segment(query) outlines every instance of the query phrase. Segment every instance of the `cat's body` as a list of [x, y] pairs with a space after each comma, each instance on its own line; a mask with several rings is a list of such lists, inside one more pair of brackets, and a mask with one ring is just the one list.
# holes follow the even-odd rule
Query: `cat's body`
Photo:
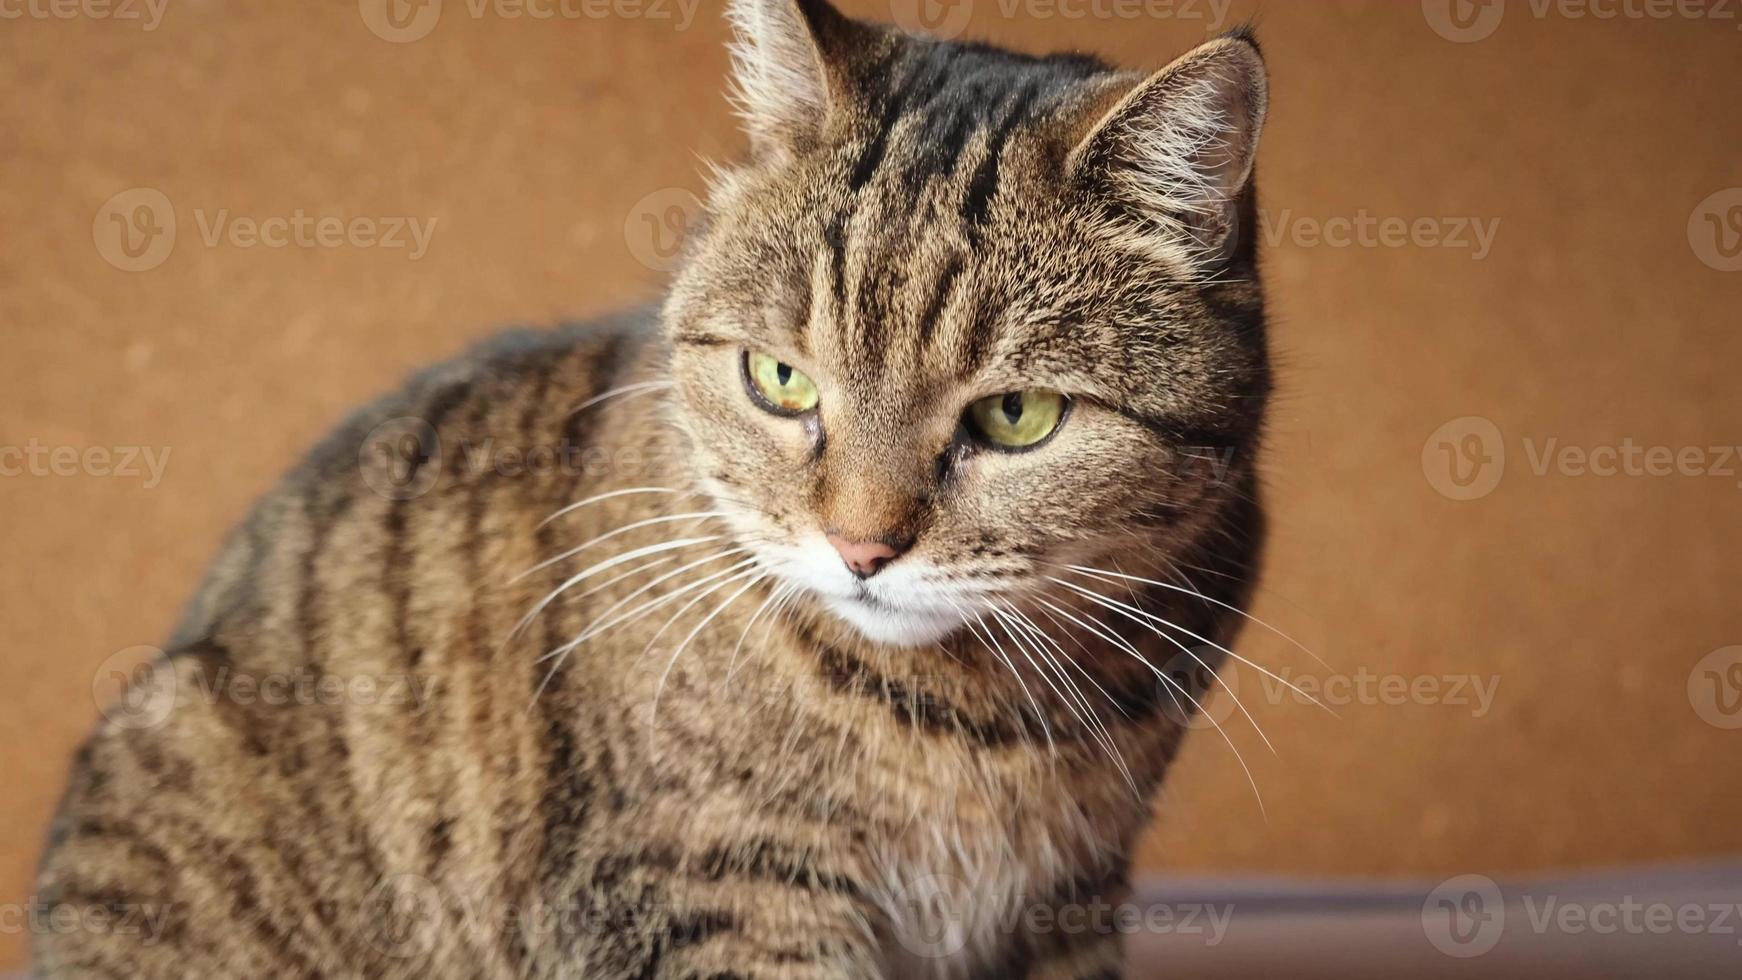
[[[693, 977], [1101, 977], [1119, 972], [1117, 917], [1132, 850], [1197, 695], [1166, 681], [1218, 663], [1251, 580], [1261, 530], [1251, 457], [1266, 387], [1258, 290], [1245, 276], [1189, 289], [1148, 267], [1145, 289], [1174, 291], [1143, 314], [1201, 318], [1161, 341], [1184, 388], [1134, 379], [1159, 400], [1204, 385], [1192, 412], [1084, 394], [1058, 426], [1056, 445], [1008, 455], [924, 436], [926, 407], [975, 364], [1004, 379], [1065, 354], [972, 313], [1017, 282], [988, 241], [892, 276], [855, 224], [847, 202], [799, 202], [810, 222], [717, 207], [715, 225], [663, 313], [502, 340], [432, 372], [345, 424], [234, 534], [163, 661], [138, 686], [176, 699], [112, 716], [81, 754], [46, 857], [38, 898], [50, 904], [160, 911], [156, 936], [109, 930], [38, 936], [37, 957], [45, 976]], [[875, 311], [888, 335], [847, 343], [845, 329], [794, 344], [824, 382], [824, 410], [805, 419], [759, 414], [732, 368], [751, 346], [713, 319], [759, 221], [786, 222], [793, 280], [827, 293], [833, 253], [837, 307], [813, 294], [803, 321], [847, 323], [846, 306]], [[1009, 153], [1007, 182], [1030, 180], [1038, 149], [992, 146], [968, 129], [962, 179], [914, 185], [926, 208], [955, 185], [971, 239], [1025, 222], [1004, 260], [1063, 235], [984, 187], [985, 161]], [[866, 536], [895, 557], [842, 595], [799, 554], [814, 510], [834, 540]], [[965, 49], [964, 70], [1012, 67], [1035, 94], [1106, 73], [1075, 60], [1056, 66]], [[1139, 490], [1036, 486], [1050, 451], [1073, 469], [1140, 465]], [[806, 22], [823, 37], [861, 30], [817, 6], [764, 2], [775, 32]], [[876, 34], [884, 75], [914, 79], [941, 59]], [[752, 123], [763, 153], [824, 167], [799, 139]], [[758, 466], [816, 475], [796, 500], [745, 502], [779, 488]], [[863, 191], [872, 136], [845, 142], [837, 167]], [[1084, 247], [1072, 261], [1107, 289], [1124, 259]], [[1036, 496], [1019, 523], [1001, 527], [988, 504], [1028, 486]], [[1087, 373], [1140, 368], [1104, 331]], [[1083, 316], [1134, 295], [1128, 282], [1119, 294], [1064, 293]], [[772, 193], [749, 171], [719, 193], [736, 202]], [[985, 117], [1006, 128], [1027, 119], [999, 95]], [[973, 593], [956, 585], [998, 575], [1024, 587]], [[902, 154], [890, 112], [875, 164]], [[937, 301], [901, 296], [927, 268]], [[936, 328], [903, 337], [899, 310]], [[756, 309], [793, 310], [785, 293], [753, 301]], [[1032, 292], [997, 300], [1003, 310], [1043, 301]], [[1116, 565], [1148, 581], [1071, 568]], [[868, 422], [829, 413], [851, 400]], [[781, 255], [754, 257], [777, 280]], [[1250, 273], [1249, 243], [1230, 262]], [[897, 458], [918, 439], [918, 464]]]

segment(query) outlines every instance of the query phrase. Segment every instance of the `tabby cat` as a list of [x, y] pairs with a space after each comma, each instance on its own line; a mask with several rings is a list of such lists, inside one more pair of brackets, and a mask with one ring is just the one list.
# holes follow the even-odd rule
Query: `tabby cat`
[[1253, 462], [1269, 385], [1250, 175], [1268, 94], [1259, 50], [1245, 31], [1210, 41], [1149, 77], [1077, 55], [1038, 57], [908, 35], [845, 17], [820, 0], [734, 0], [736, 98], [751, 137], [747, 160], [721, 172], [663, 309], [564, 330], [510, 335], [430, 372], [350, 420], [262, 502], [226, 545], [176, 635], [79, 754], [40, 875], [40, 902], [108, 912], [107, 926], [43, 932], [34, 952], [46, 977], [1118, 977], [1123, 927], [1104, 910], [1125, 900], [1131, 852], [1203, 689], [1179, 678], [1224, 657], [1254, 575], [1262, 529]]

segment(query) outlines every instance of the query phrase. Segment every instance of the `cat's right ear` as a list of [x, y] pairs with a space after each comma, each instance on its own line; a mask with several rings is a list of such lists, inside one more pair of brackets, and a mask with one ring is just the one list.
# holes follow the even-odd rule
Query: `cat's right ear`
[[820, 139], [833, 115], [846, 111], [853, 98], [855, 65], [878, 36], [872, 29], [839, 13], [825, 0], [730, 0], [727, 15], [737, 35], [732, 47], [734, 83], [733, 98], [751, 140], [753, 153], [760, 158], [779, 157], [801, 149]]

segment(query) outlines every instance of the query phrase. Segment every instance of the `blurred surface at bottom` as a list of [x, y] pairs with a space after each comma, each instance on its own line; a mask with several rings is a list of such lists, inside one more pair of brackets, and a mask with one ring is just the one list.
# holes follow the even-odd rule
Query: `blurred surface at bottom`
[[1273, 880], [1171, 879], [1149, 882], [1126, 915], [1133, 924], [1127, 980], [1287, 977], [1296, 980], [1375, 978], [1522, 980], [1600, 980], [1648, 977], [1669, 980], [1742, 977], [1742, 864], [1629, 869], [1572, 876], [1498, 881], [1470, 874], [1442, 881], [1377, 885]]

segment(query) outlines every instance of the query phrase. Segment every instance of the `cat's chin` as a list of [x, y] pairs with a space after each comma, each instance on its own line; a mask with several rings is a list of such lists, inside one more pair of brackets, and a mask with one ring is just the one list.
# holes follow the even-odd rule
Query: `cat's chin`
[[831, 598], [825, 601], [829, 609], [871, 641], [887, 645], [909, 647], [925, 646], [938, 642], [962, 625], [964, 621], [959, 613], [948, 610], [905, 610], [859, 600]]

